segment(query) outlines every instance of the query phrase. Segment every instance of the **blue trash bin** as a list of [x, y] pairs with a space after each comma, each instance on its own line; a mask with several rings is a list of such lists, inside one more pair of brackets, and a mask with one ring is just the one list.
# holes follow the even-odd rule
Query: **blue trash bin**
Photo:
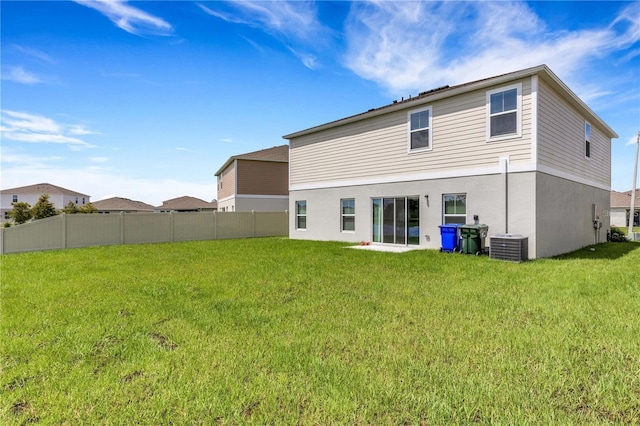
[[454, 252], [458, 251], [459, 245], [459, 224], [446, 224], [439, 226], [441, 235], [441, 252]]

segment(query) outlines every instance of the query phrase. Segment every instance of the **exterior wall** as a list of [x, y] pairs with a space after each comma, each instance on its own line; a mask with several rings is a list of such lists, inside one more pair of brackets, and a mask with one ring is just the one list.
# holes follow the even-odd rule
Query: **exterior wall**
[[610, 222], [610, 226], [623, 227], [628, 226], [627, 221], [627, 215], [630, 208], [611, 208], [609, 212]]
[[604, 135], [601, 129], [596, 127], [597, 123], [589, 121], [591, 128], [591, 158], [585, 157], [585, 124], [586, 118], [561, 98], [559, 94], [546, 83], [540, 79], [538, 94], [538, 142], [537, 146], [538, 166], [541, 171], [558, 175], [605, 188], [609, 188], [611, 183], [611, 140]]
[[[537, 257], [548, 257], [568, 252], [593, 244], [597, 241], [602, 242], [606, 241], [606, 232], [610, 225], [608, 213], [610, 200], [610, 191], [586, 185], [543, 173], [537, 173], [536, 184], [536, 216], [537, 242], [536, 253]], [[595, 203], [595, 213], [602, 222], [602, 227], [597, 233], [593, 228], [593, 207]]]
[[217, 189], [218, 198], [221, 199], [234, 195], [236, 190], [236, 161], [234, 161], [218, 176]]
[[[495, 166], [499, 158], [509, 155], [512, 166], [532, 164], [531, 135], [531, 78], [509, 83], [503, 86], [522, 83], [522, 137], [490, 142], [486, 140], [487, 117], [486, 108], [486, 91], [502, 87], [502, 85], [475, 91], [427, 103], [408, 103], [407, 108], [380, 116], [294, 138], [290, 142], [290, 190], [301, 189], [311, 185], [322, 186], [333, 186], [337, 184], [351, 184], [357, 181], [374, 180], [378, 182], [388, 181], [387, 177], [395, 177], [398, 181], [460, 175], [460, 170], [472, 170], [467, 175], [496, 172]], [[419, 152], [408, 152], [408, 111], [428, 106], [432, 106], [432, 150]]]
[[[473, 223], [474, 214], [479, 216], [479, 221], [489, 226], [489, 235], [507, 232], [521, 234], [529, 237], [529, 254], [534, 258], [536, 241], [535, 226], [535, 172], [524, 173], [502, 174], [381, 184], [290, 191], [289, 207], [289, 236], [294, 239], [329, 240], [355, 242], [372, 240], [372, 198], [381, 197], [410, 196], [420, 196], [420, 248], [439, 249], [441, 245], [439, 225], [443, 223], [442, 194], [467, 193], [467, 223]], [[355, 198], [355, 231], [341, 232], [340, 200], [344, 198]], [[304, 199], [307, 203], [307, 228], [303, 230], [296, 229], [295, 202]]]
[[252, 161], [240, 159], [236, 161], [237, 165], [237, 194], [285, 195], [288, 195], [288, 163], [283, 162], [263, 161]]
[[288, 199], [289, 199], [288, 195], [282, 196], [245, 195], [238, 195], [218, 202], [218, 211], [232, 212], [269, 211], [276, 211], [281, 212], [287, 210], [289, 205]]

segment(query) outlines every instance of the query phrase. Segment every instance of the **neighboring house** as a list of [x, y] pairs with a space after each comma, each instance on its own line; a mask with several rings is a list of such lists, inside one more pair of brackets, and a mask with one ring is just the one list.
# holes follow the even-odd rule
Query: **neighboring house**
[[0, 206], [1, 222], [9, 221], [8, 213], [13, 209], [12, 203], [17, 202], [25, 202], [33, 206], [37, 203], [38, 199], [44, 194], [49, 194], [49, 201], [53, 204], [55, 208], [61, 210], [70, 202], [74, 203], [77, 206], [81, 207], [90, 202], [90, 196], [85, 194], [47, 183], [38, 184], [14, 188], [5, 189], [0, 192]]
[[119, 197], [114, 197], [92, 203], [99, 213], [121, 213], [119, 212], [129, 213], [154, 212], [154, 206], [142, 202]]
[[217, 186], [218, 200], [217, 205], [218, 211], [283, 211], [288, 209], [288, 172], [289, 150], [288, 144], [271, 148], [230, 157], [215, 174], [217, 178]]
[[186, 196], [163, 201], [162, 205], [154, 208], [156, 212], [192, 212], [213, 211], [217, 210], [217, 201], [208, 202], [194, 197]]
[[[284, 136], [290, 143], [290, 237], [299, 239], [369, 241], [375, 244], [395, 244], [437, 249], [441, 246], [439, 224], [473, 223], [475, 216], [489, 227], [489, 236], [502, 233], [520, 234], [528, 238], [529, 258], [546, 257], [571, 251], [607, 238], [611, 170], [611, 139], [618, 135], [581, 100], [545, 65], [455, 86], [435, 89], [386, 106]], [[594, 221], [601, 221], [601, 229], [594, 229]]]
[[[631, 205], [631, 196], [632, 190], [624, 192], [611, 191], [610, 200], [610, 225], [613, 226], [626, 228], [629, 224], [629, 213]], [[640, 189], [636, 189], [636, 198], [634, 202], [634, 226], [640, 226]]]

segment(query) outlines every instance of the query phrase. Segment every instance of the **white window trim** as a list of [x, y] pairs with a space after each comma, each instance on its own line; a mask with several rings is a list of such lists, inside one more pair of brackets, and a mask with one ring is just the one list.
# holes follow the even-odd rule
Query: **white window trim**
[[[409, 154], [414, 153], [425, 152], [432, 151], [433, 147], [433, 117], [432, 106], [428, 106], [423, 108], [412, 110], [407, 112], [407, 151]], [[413, 149], [411, 147], [411, 115], [417, 113], [424, 111], [429, 111], [429, 121], [427, 129], [429, 130], [429, 145], [428, 147]]]
[[[585, 120], [584, 131], [584, 143], [582, 148], [583, 152], [583, 155], [586, 160], [591, 160], [592, 156], [593, 146], [591, 135], [593, 131], [593, 127], [589, 122]], [[586, 143], [589, 142], [589, 156], [586, 155]], [[589, 126], [589, 137], [587, 137], [587, 126]]]
[[[486, 141], [490, 142], [511, 139], [522, 137], [522, 83], [519, 83], [502, 87], [486, 92]], [[516, 112], [516, 133], [491, 137], [491, 95], [513, 89], [517, 89]]]
[[455, 192], [453, 193], [443, 193], [442, 196], [442, 224], [445, 224], [446, 222], [445, 218], [448, 216], [449, 217], [464, 217], [464, 223], [467, 223], [467, 211], [463, 214], [447, 214], [445, 213], [446, 207], [444, 198], [446, 197], [444, 196], [455, 196], [464, 195], [465, 197], [465, 211], [467, 210], [466, 207], [466, 203], [468, 194], [465, 192]]
[[[343, 233], [355, 233], [355, 229], [353, 230], [345, 230], [343, 226], [344, 224], [343, 218], [348, 217], [353, 217], [354, 219], [354, 228], [355, 226], [355, 198], [343, 198], [341, 199], [340, 200], [340, 231]], [[347, 201], [345, 200], [353, 200], [354, 209], [354, 213], [352, 214], [347, 214], [343, 213], [343, 201]]]

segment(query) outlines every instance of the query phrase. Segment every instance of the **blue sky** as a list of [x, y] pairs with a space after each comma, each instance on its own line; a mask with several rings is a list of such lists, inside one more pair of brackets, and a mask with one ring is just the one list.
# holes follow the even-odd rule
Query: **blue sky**
[[230, 156], [283, 144], [283, 135], [368, 110], [435, 87], [458, 84], [545, 63], [621, 136], [612, 143], [612, 189], [623, 191], [631, 189], [636, 136], [640, 128], [640, 2], [589, 1], [585, 2], [430, 2], [396, 1], [356, 2], [256, 1], [248, 2], [202, 1], [109, 2], [105, 1], [1, 1], [1, 188], [47, 182], [91, 195], [93, 202], [115, 195], [158, 205], [164, 200], [188, 194], [209, 201], [217, 197], [214, 173]]

